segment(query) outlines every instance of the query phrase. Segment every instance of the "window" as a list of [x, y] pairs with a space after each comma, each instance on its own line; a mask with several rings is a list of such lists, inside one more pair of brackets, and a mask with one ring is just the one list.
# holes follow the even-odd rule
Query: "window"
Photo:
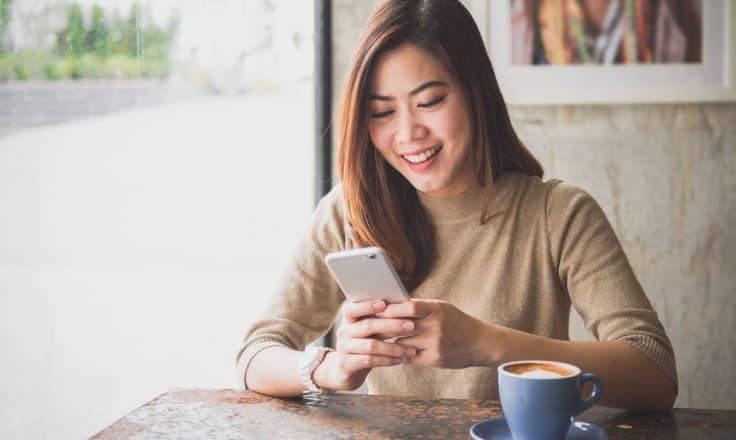
[[313, 2], [304, 0], [122, 1], [0, 0], [0, 320], [3, 324], [3, 399], [14, 402], [0, 415], [0, 438], [90, 436], [133, 408], [173, 387], [233, 387], [234, 355], [250, 322], [262, 311], [296, 245], [313, 208]]

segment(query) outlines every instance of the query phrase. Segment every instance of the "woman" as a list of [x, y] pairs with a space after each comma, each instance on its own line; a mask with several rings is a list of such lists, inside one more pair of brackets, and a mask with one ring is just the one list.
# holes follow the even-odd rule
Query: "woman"
[[[598, 374], [606, 384], [602, 404], [631, 409], [671, 408], [678, 389], [672, 347], [599, 205], [583, 190], [556, 180], [542, 181], [543, 169], [514, 132], [479, 31], [467, 10], [456, 0], [395, 0], [384, 3], [373, 15], [361, 39], [346, 82], [340, 118], [339, 168], [342, 182], [319, 202], [310, 228], [265, 317], [252, 326], [238, 355], [244, 385], [258, 392], [280, 396], [298, 395], [306, 390], [354, 390], [367, 380], [372, 393], [486, 399], [498, 398], [495, 366], [518, 358], [566, 361]], [[386, 251], [411, 294], [412, 301], [391, 305], [378, 302], [347, 303], [323, 261], [327, 252], [377, 245]], [[569, 342], [568, 317], [572, 303], [598, 342]], [[336, 351], [304, 347], [326, 332], [343, 306]]]

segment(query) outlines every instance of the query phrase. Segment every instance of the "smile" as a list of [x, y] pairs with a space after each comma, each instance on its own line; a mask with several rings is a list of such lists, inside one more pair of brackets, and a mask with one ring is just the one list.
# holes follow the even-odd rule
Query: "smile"
[[401, 157], [413, 164], [419, 164], [425, 162], [431, 158], [441, 150], [443, 146], [439, 145], [415, 155], [402, 155]]

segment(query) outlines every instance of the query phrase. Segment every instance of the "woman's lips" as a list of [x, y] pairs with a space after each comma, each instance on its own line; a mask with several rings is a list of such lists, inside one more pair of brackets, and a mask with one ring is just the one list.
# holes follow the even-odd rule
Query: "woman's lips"
[[411, 170], [417, 172], [422, 172], [427, 170], [434, 165], [437, 161], [442, 151], [441, 145], [434, 154], [430, 157], [422, 162], [418, 163], [413, 163], [404, 157], [402, 155], [402, 158]]
[[405, 154], [400, 156], [409, 162], [414, 164], [418, 164], [425, 161], [440, 151], [443, 145], [437, 145], [427, 149], [416, 154]]

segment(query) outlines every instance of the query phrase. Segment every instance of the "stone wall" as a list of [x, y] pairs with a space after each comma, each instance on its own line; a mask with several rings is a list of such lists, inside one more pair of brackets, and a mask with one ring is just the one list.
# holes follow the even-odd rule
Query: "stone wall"
[[[733, 379], [736, 361], [736, 231], [736, 176], [736, 104], [720, 104], [552, 106], [511, 106], [510, 112], [519, 135], [544, 165], [547, 178], [559, 178], [584, 188], [596, 198], [611, 221], [636, 272], [675, 347], [681, 389], [675, 406], [736, 409], [736, 383]], [[333, 5], [334, 108], [336, 117], [344, 75], [363, 25], [380, 0], [334, 0]], [[571, 338], [590, 339], [575, 313], [571, 320]]]

